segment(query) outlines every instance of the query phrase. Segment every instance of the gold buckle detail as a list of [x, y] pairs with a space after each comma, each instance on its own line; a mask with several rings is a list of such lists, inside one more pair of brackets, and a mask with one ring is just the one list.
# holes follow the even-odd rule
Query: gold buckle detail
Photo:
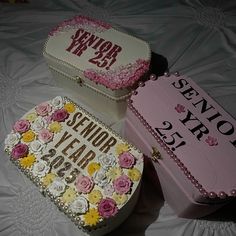
[[153, 161], [159, 163], [159, 160], [163, 159], [162, 158], [161, 154], [160, 153], [156, 147], [152, 147], [151, 157]]
[[80, 85], [81, 86], [82, 86], [84, 82], [79, 76], [75, 76], [76, 83]]

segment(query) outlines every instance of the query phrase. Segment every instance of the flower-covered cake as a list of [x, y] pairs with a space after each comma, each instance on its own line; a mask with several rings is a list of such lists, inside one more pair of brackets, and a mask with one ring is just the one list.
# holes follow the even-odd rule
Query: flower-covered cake
[[5, 150], [9, 154], [11, 159], [39, 188], [44, 195], [50, 197], [61, 210], [71, 218], [80, 229], [91, 235], [102, 235], [112, 230], [124, 220], [130, 213], [137, 199], [143, 168], [143, 157], [140, 151], [124, 140], [98, 120], [86, 111], [67, 98], [58, 96], [51, 100], [40, 104], [31, 110], [13, 125], [13, 130], [8, 135], [5, 140]]

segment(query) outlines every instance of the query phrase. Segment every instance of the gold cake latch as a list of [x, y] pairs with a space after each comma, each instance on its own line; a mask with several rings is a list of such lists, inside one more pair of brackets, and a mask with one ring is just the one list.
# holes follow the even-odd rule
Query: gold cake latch
[[84, 82], [79, 76], [75, 76], [76, 83], [79, 84], [82, 88], [82, 86]]
[[152, 147], [151, 157], [153, 161], [159, 163], [159, 160], [162, 160], [162, 157], [160, 153], [156, 147]]

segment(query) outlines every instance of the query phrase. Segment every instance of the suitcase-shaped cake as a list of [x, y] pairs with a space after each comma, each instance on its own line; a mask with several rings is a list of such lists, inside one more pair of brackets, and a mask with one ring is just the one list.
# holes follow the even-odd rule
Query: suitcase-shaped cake
[[69, 96], [76, 100], [79, 99], [100, 113], [111, 116], [115, 119], [119, 119], [123, 117], [125, 113], [127, 105], [126, 100], [130, 95], [131, 90], [137, 85], [138, 81], [144, 78], [149, 70], [151, 53], [149, 45], [144, 41], [128, 34], [122, 32], [115, 29], [109, 24], [84, 16], [76, 16], [73, 18], [65, 21], [60, 24], [51, 31], [44, 47], [43, 54], [48, 65], [60, 86], [69, 92]]
[[103, 235], [109, 232], [122, 223], [131, 212], [138, 198], [143, 168], [143, 157], [142, 153], [101, 122], [68, 98], [58, 96], [51, 100], [40, 104], [33, 108], [14, 124], [11, 133], [5, 138], [5, 150], [9, 154], [11, 159], [20, 169], [24, 173], [39, 187], [39, 189], [45, 196], [50, 198], [58, 207], [62, 211], [72, 220], [85, 235]]
[[236, 121], [205, 92], [194, 82], [189, 78], [185, 76], [181, 76], [177, 73], [171, 75], [166, 73], [166, 75], [157, 78], [155, 75], [151, 75], [149, 80], [137, 89], [129, 101], [125, 123], [125, 137], [139, 148], [144, 154], [152, 159], [159, 178], [165, 199], [179, 216], [189, 218], [197, 218], [210, 214], [224, 205], [236, 196]]

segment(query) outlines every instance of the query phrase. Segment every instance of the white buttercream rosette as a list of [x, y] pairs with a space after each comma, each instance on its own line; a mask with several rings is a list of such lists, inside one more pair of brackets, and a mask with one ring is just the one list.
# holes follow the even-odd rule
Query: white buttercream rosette
[[51, 100], [51, 104], [54, 110], [61, 109], [64, 105], [64, 99], [60, 96], [59, 96], [55, 97], [55, 98]]
[[40, 154], [42, 153], [46, 146], [46, 145], [38, 140], [36, 140], [32, 141], [29, 145], [29, 150], [36, 155]]
[[49, 172], [50, 168], [47, 163], [47, 162], [43, 160], [40, 160], [34, 164], [32, 170], [33, 175], [36, 177], [43, 177]]
[[19, 142], [21, 137], [19, 133], [15, 133], [11, 132], [13, 133], [8, 134], [6, 139], [5, 140], [5, 146], [8, 148], [12, 148]]
[[64, 192], [66, 187], [66, 183], [64, 182], [65, 181], [59, 178], [55, 178], [53, 182], [49, 185], [48, 189], [52, 195], [56, 197], [63, 193]]
[[102, 154], [98, 156], [98, 160], [100, 163], [100, 164], [103, 169], [107, 169], [116, 165], [117, 162], [116, 161], [117, 158], [111, 153], [107, 153], [109, 154]]
[[89, 205], [88, 202], [86, 198], [82, 196], [77, 197], [71, 204], [70, 207], [71, 211], [75, 213], [78, 213], [82, 214], [87, 212], [88, 210]]
[[109, 179], [107, 177], [107, 173], [106, 175], [107, 171], [105, 169], [101, 168], [100, 170], [96, 171], [93, 175], [93, 179], [95, 184], [102, 188], [108, 184], [109, 183]]
[[36, 133], [40, 132], [41, 129], [42, 131], [42, 129], [47, 127], [47, 125], [45, 119], [42, 118], [44, 117], [38, 116], [31, 125], [31, 129]]

